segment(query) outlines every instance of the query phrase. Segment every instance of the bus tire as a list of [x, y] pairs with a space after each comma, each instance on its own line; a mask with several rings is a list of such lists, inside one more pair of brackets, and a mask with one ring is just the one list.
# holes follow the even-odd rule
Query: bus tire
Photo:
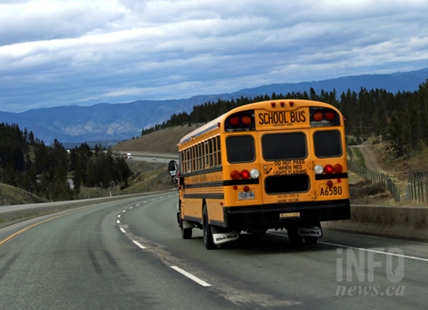
[[304, 237], [305, 243], [308, 244], [316, 244], [319, 238], [315, 237]]
[[203, 208], [203, 238], [206, 249], [210, 250], [215, 248], [215, 245], [213, 241], [213, 237], [211, 229], [211, 226], [208, 221], [208, 218], [207, 209], [205, 205]]
[[289, 228], [287, 229], [289, 241], [292, 245], [293, 244], [297, 245], [302, 244], [303, 240], [303, 237], [302, 237], [298, 234], [297, 229], [296, 227], [292, 227], [294, 228]]
[[181, 208], [180, 206], [180, 210], [177, 215], [178, 220], [180, 229], [181, 229], [181, 233], [182, 239], [190, 239], [192, 236], [192, 227], [188, 228], [184, 228], [183, 221], [181, 217]]
[[192, 235], [192, 228], [185, 228], [181, 227], [181, 233], [182, 239], [191, 239]]

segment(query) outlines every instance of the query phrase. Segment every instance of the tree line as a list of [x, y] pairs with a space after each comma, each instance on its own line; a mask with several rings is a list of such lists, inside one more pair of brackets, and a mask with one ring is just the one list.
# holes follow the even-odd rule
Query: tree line
[[403, 92], [393, 93], [380, 89], [369, 90], [362, 88], [357, 92], [349, 90], [338, 95], [335, 90], [328, 92], [322, 90], [318, 95], [312, 87], [308, 92], [293, 92], [285, 94], [276, 94], [259, 96], [252, 98], [244, 97], [228, 100], [219, 99], [215, 102], [208, 102], [194, 106], [190, 113], [185, 112], [172, 114], [169, 120], [142, 131], [142, 135], [171, 126], [181, 126], [193, 123], [205, 123], [236, 107], [259, 101], [279, 99], [309, 99], [329, 103], [338, 108], [346, 118], [345, 125], [347, 134], [364, 139], [372, 135], [381, 136], [383, 140], [388, 141], [397, 156], [409, 156], [414, 152], [418, 152], [428, 145], [428, 80], [419, 86], [418, 90], [411, 92]]
[[72, 199], [79, 194], [81, 186], [106, 188], [120, 183], [122, 187], [128, 186], [128, 179], [132, 174], [123, 157], [113, 155], [110, 151], [105, 151], [99, 144], [92, 151], [86, 143], [67, 151], [56, 138], [52, 145], [48, 146], [42, 141], [34, 138], [34, 134], [26, 129], [21, 131], [18, 125], [0, 123], [0, 182], [20, 188], [50, 200], [67, 200]]

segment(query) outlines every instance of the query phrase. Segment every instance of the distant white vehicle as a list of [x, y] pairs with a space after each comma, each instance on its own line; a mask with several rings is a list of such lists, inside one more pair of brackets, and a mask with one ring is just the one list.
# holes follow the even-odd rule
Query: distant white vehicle
[[130, 153], [126, 153], [126, 158], [128, 159], [132, 159], [132, 154]]

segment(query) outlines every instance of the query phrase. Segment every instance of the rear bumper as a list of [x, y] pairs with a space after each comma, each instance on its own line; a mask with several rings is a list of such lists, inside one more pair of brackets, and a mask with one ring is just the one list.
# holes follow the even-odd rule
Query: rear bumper
[[[266, 229], [273, 228], [284, 228], [301, 224], [315, 223], [321, 221], [329, 221], [350, 219], [350, 204], [349, 199], [343, 200], [320, 202], [311, 202], [287, 204], [262, 205], [247, 207], [224, 207], [224, 219], [223, 227], [235, 229], [252, 228], [262, 228]], [[281, 213], [294, 213], [299, 211], [300, 217], [292, 217], [288, 218], [280, 217]]]

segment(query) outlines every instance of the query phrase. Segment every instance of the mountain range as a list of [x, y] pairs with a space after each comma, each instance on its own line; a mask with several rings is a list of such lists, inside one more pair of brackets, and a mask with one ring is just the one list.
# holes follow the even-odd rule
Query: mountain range
[[106, 146], [114, 144], [120, 141], [127, 140], [140, 135], [143, 128], [148, 128], [168, 120], [172, 114], [191, 111], [194, 106], [210, 101], [215, 102], [219, 99], [229, 100], [233, 98], [248, 97], [254, 97], [258, 95], [285, 94], [293, 92], [307, 92], [312, 88], [319, 94], [321, 90], [328, 91], [336, 90], [339, 95], [348, 90], [359, 92], [361, 88], [371, 89], [382, 89], [394, 93], [406, 91], [416, 91], [421, 83], [427, 82], [428, 74], [428, 67], [416, 71], [354, 76], [349, 76], [319, 81], [265, 85], [260, 87], [243, 89], [235, 92], [213, 95], [205, 95], [195, 96], [187, 99], [167, 100], [140, 100], [127, 103], [112, 104], [102, 103], [90, 106], [63, 106], [30, 110], [18, 113], [6, 112], [0, 112], [0, 123], [18, 124], [21, 130], [26, 129], [33, 132], [35, 137], [49, 144], [56, 139], [65, 145], [75, 145], [85, 142], [89, 144], [101, 143]]

